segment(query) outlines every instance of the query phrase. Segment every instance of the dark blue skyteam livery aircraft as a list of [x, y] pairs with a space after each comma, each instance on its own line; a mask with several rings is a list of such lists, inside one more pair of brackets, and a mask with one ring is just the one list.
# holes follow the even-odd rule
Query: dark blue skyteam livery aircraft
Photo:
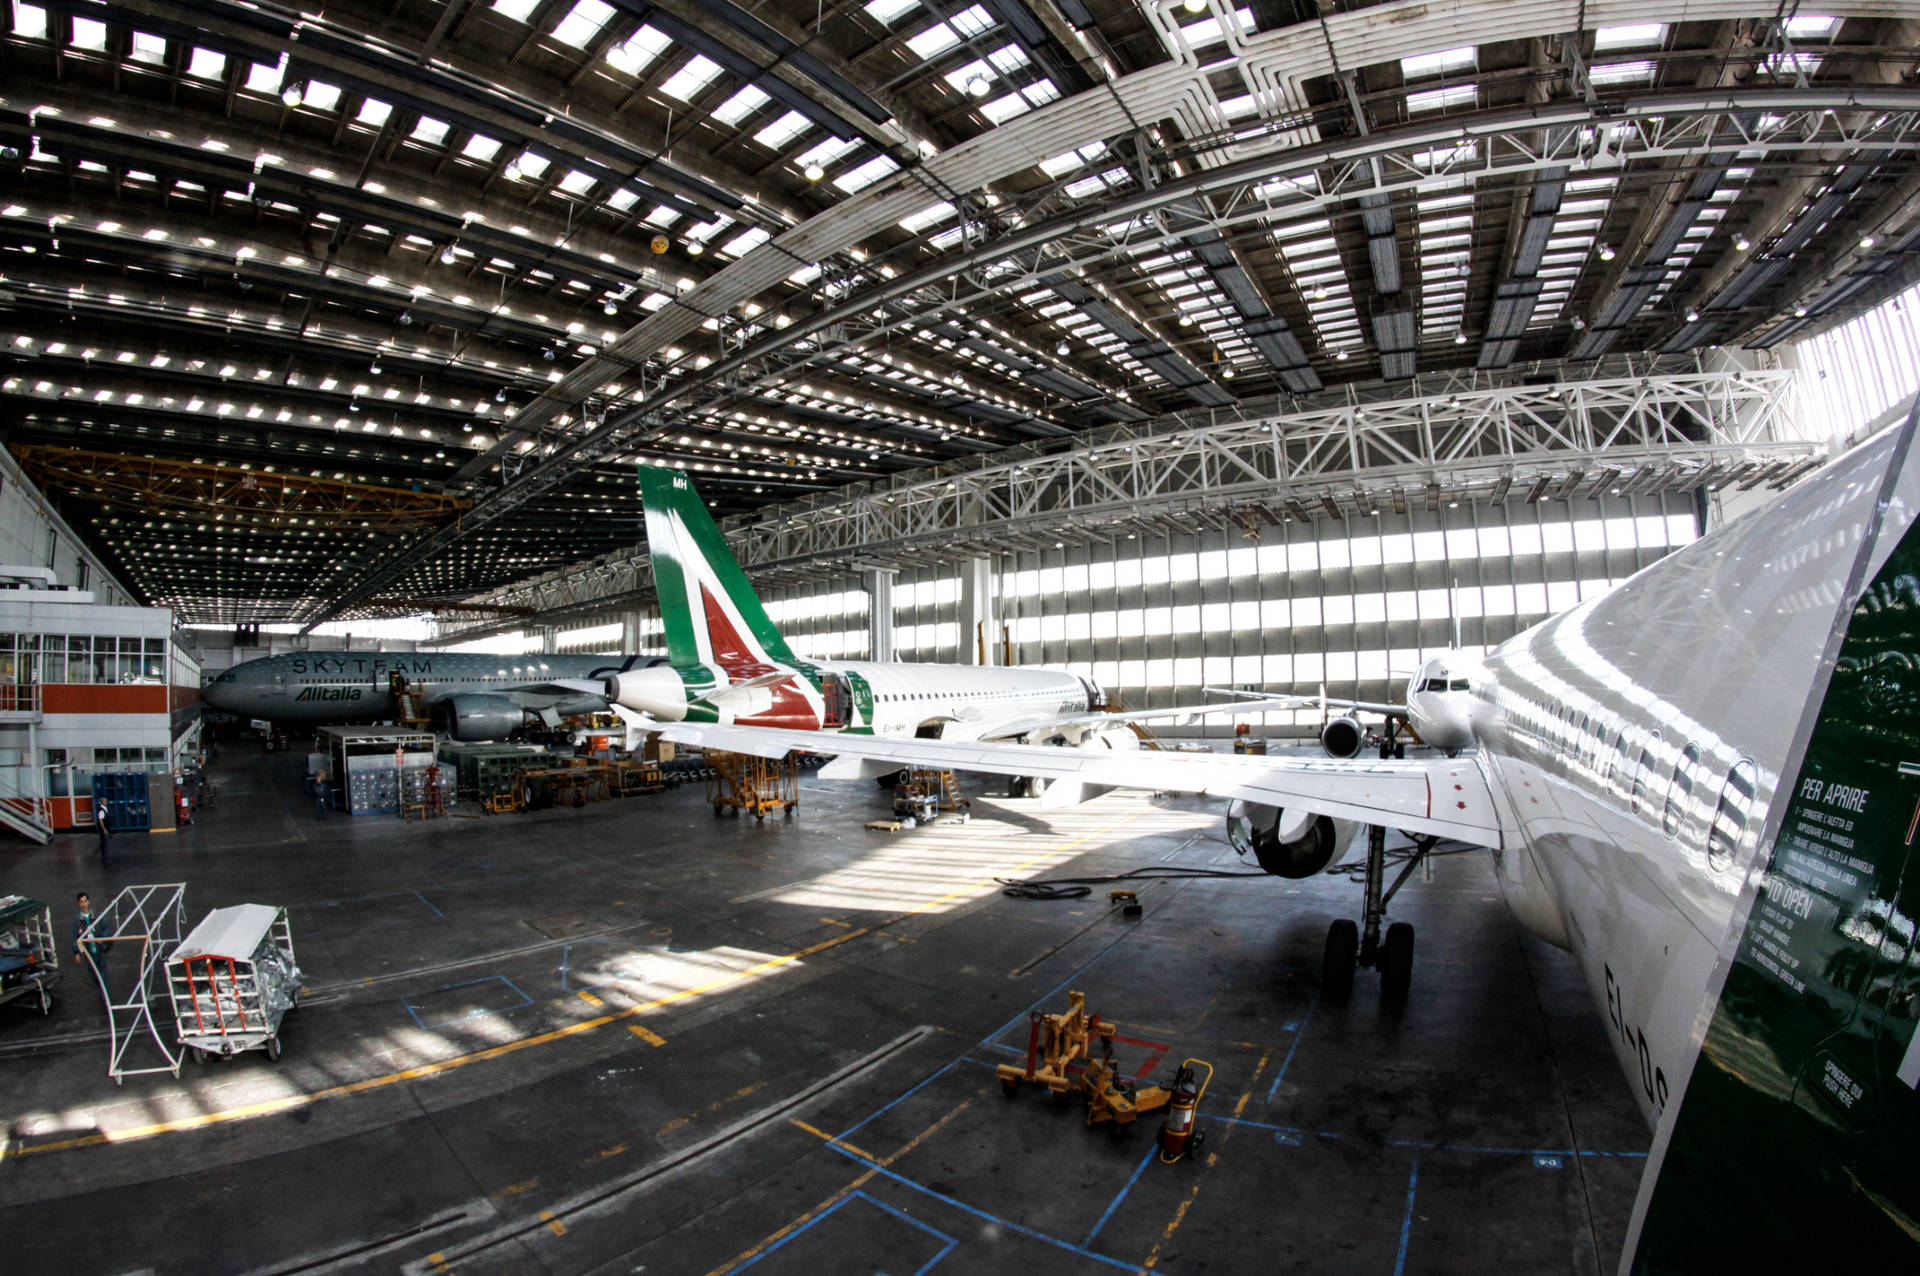
[[457, 740], [500, 740], [521, 726], [530, 713], [551, 727], [568, 715], [609, 712], [609, 701], [591, 690], [610, 676], [658, 661], [641, 656], [596, 655], [369, 652], [342, 651], [287, 654], [248, 661], [211, 677], [203, 691], [210, 707], [242, 717], [281, 724], [374, 722], [403, 716], [403, 696], [430, 717], [435, 727]]

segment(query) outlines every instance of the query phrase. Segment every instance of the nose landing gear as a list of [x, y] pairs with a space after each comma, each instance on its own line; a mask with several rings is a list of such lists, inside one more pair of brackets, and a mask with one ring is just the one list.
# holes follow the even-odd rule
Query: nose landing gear
[[1414, 849], [1390, 885], [1386, 883], [1385, 827], [1369, 825], [1365, 872], [1363, 916], [1361, 924], [1345, 918], [1334, 921], [1329, 928], [1323, 952], [1321, 994], [1328, 1001], [1343, 1005], [1350, 997], [1356, 968], [1374, 968], [1380, 972], [1380, 993], [1383, 1004], [1404, 1004], [1410, 988], [1415, 932], [1409, 923], [1394, 923], [1382, 929], [1388, 904], [1417, 866], [1424, 862], [1439, 838], [1432, 836], [1414, 837]]

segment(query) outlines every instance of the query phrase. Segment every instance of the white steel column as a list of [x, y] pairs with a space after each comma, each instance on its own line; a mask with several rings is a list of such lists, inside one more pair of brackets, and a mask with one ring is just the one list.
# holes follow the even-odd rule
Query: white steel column
[[977, 557], [965, 560], [961, 565], [961, 633], [962, 663], [993, 666], [998, 640], [995, 600], [993, 596], [993, 564], [991, 558]]
[[861, 569], [864, 582], [870, 596], [869, 617], [869, 659], [878, 662], [892, 661], [895, 657], [894, 629], [893, 586], [895, 568], [863, 567]]

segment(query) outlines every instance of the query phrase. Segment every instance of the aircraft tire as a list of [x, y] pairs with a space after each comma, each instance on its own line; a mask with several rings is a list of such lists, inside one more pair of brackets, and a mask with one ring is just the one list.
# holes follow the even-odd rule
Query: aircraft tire
[[1408, 997], [1413, 959], [1415, 934], [1413, 926], [1407, 923], [1393, 923], [1388, 929], [1381, 946], [1381, 998], [1383, 1003], [1391, 1005], [1403, 1004]]
[[1322, 997], [1328, 1001], [1337, 1004], [1345, 1004], [1350, 997], [1356, 966], [1359, 940], [1358, 925], [1352, 919], [1338, 919], [1329, 926], [1323, 955], [1322, 976]]

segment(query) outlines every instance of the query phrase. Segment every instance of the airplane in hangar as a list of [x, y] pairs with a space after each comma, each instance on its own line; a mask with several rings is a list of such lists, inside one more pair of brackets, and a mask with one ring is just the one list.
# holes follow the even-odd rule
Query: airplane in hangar
[[291, 653], [246, 661], [207, 679], [202, 697], [211, 708], [240, 717], [284, 724], [356, 723], [390, 720], [400, 711], [400, 697], [411, 696], [439, 730], [460, 741], [500, 740], [521, 727], [531, 714], [552, 727], [563, 717], [610, 711], [597, 681], [650, 662], [648, 656], [339, 651]]
[[[1622, 1269], [1699, 1271], [1747, 1261], [1768, 1269], [1816, 1262], [1835, 1233], [1861, 1258], [1912, 1266], [1920, 1236], [1920, 1181], [1910, 1164], [1920, 1124], [1920, 871], [1907, 872], [1920, 804], [1920, 411], [1749, 514], [1498, 646], [1471, 681], [1469, 754], [1371, 760], [1051, 748], [920, 730], [990, 713], [1079, 716], [1086, 703], [1066, 675], [959, 668], [937, 675], [792, 657], [684, 477], [641, 471], [662, 612], [677, 639], [674, 666], [609, 675], [605, 696], [656, 720], [668, 739], [771, 757], [799, 748], [874, 767], [927, 766], [1229, 797], [1230, 840], [1280, 876], [1317, 874], [1362, 824], [1369, 829], [1364, 941], [1348, 918], [1328, 929], [1322, 995], [1350, 988], [1355, 962], [1381, 966], [1383, 994], [1405, 994], [1412, 961], [1412, 928], [1384, 921], [1383, 830], [1488, 846], [1508, 908], [1533, 933], [1575, 955], [1641, 1111], [1656, 1132]], [[1703, 1227], [1700, 1219], [1753, 1220], [1758, 1213], [1804, 1225]]]
[[1387, 731], [1378, 739], [1382, 757], [1404, 756], [1406, 742], [1398, 738], [1403, 729], [1416, 741], [1455, 756], [1472, 744], [1470, 663], [1460, 652], [1445, 652], [1425, 660], [1409, 678], [1401, 704], [1372, 702], [1326, 697], [1324, 686], [1319, 697], [1226, 688], [1205, 688], [1215, 694], [1266, 702], [1272, 707], [1338, 709], [1342, 712], [1326, 719], [1319, 733], [1322, 747], [1330, 757], [1355, 758], [1370, 739], [1359, 713], [1377, 714], [1387, 719]]

